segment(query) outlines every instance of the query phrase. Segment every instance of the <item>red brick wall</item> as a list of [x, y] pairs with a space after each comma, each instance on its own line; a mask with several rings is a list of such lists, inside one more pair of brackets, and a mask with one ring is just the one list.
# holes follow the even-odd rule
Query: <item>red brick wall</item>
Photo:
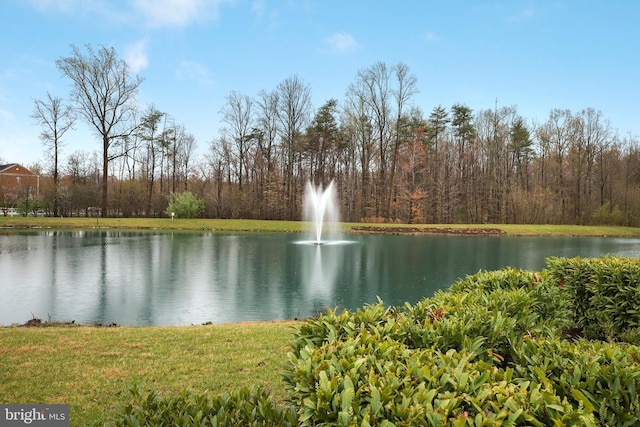
[[19, 164], [14, 164], [9, 167], [0, 171], [0, 205], [4, 201], [5, 203], [14, 202], [30, 193], [33, 198], [39, 196], [39, 176], [33, 173]]

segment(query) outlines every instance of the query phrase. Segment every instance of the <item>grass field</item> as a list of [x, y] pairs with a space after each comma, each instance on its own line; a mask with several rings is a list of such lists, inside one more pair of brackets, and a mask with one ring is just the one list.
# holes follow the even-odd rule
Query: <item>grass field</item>
[[129, 397], [127, 390], [134, 383], [139, 384], [142, 390], [153, 388], [160, 394], [177, 393], [187, 388], [199, 393], [206, 391], [217, 394], [246, 386], [261, 385], [269, 389], [276, 401], [284, 401], [284, 384], [279, 373], [286, 359], [287, 345], [294, 322], [265, 322], [183, 327], [101, 327], [68, 325], [47, 327], [0, 327], [0, 403], [64, 403], [70, 405], [71, 426], [107, 425], [112, 421], [117, 407], [124, 405]]
[[[137, 382], [142, 389], [153, 388], [160, 394], [177, 393], [185, 389], [202, 392], [218, 393], [253, 385], [262, 385], [270, 389], [277, 402], [285, 399], [284, 384], [279, 375], [281, 364], [286, 360], [287, 346], [295, 322], [265, 322], [222, 325], [178, 327], [101, 327], [68, 325], [32, 328], [14, 326], [0, 328], [0, 403], [70, 403], [72, 426], [105, 425], [112, 421], [117, 407], [127, 402], [129, 386]], [[305, 224], [296, 221], [194, 220], [98, 218], [16, 218], [0, 217], [0, 228], [15, 229], [28, 228], [85, 229], [98, 227], [120, 229], [253, 231], [298, 232], [305, 229]], [[630, 227], [529, 225], [428, 225], [428, 227], [488, 227], [501, 229], [509, 235], [574, 236], [610, 236], [639, 237], [640, 229]], [[353, 226], [373, 225], [343, 223], [343, 230], [350, 233]], [[403, 227], [397, 224], [375, 224], [381, 227]]]
[[[55, 228], [62, 229], [85, 228], [143, 229], [154, 230], [181, 230], [248, 231], [300, 232], [308, 229], [308, 225], [300, 221], [239, 220], [229, 219], [177, 219], [173, 221], [168, 218], [64, 218], [42, 217], [0, 217], [0, 228]], [[543, 225], [515, 224], [383, 224], [341, 223], [343, 231], [347, 233], [353, 232], [352, 228], [356, 226], [368, 226], [401, 228], [406, 227], [453, 228], [492, 228], [499, 229], [511, 236], [600, 236], [623, 237], [640, 237], [640, 228], [616, 226]]]

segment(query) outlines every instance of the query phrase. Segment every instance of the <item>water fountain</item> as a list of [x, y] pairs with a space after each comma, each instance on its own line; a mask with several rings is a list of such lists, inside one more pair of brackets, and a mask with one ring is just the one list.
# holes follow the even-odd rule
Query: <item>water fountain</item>
[[[311, 223], [313, 243], [317, 245], [322, 245], [326, 244], [330, 241], [335, 242], [340, 240], [337, 238], [339, 234], [339, 212], [334, 182], [332, 181], [324, 190], [321, 185], [316, 187], [310, 182], [307, 183], [303, 205], [304, 211], [303, 219]], [[332, 235], [333, 240], [323, 240], [323, 233]]]
[[345, 245], [357, 242], [352, 240], [342, 240], [342, 230], [340, 222], [336, 186], [332, 180], [327, 187], [315, 186], [310, 182], [307, 183], [303, 200], [303, 220], [308, 224], [311, 236], [310, 240], [302, 240], [294, 242], [308, 247], [301, 251], [301, 279], [305, 286], [305, 292], [308, 299], [327, 301], [332, 299], [337, 276], [345, 259]]

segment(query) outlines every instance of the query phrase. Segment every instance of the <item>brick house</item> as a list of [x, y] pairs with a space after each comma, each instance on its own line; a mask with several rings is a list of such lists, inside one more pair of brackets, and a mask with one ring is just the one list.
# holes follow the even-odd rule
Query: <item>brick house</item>
[[8, 206], [13, 205], [20, 200], [29, 196], [34, 197], [38, 197], [40, 188], [40, 176], [34, 173], [17, 163], [6, 164], [0, 165], [0, 206]]

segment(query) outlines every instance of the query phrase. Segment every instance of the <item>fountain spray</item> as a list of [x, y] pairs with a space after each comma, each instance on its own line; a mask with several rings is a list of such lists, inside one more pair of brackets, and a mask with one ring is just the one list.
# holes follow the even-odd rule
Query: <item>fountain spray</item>
[[[325, 190], [322, 186], [314, 187], [310, 181], [307, 184], [304, 201], [304, 219], [312, 223], [312, 230], [314, 234], [316, 246], [324, 244], [322, 237], [324, 231], [335, 232], [338, 230], [339, 214], [336, 198], [336, 192], [334, 183], [332, 180]], [[334, 228], [331, 230], [324, 230], [325, 225]]]

